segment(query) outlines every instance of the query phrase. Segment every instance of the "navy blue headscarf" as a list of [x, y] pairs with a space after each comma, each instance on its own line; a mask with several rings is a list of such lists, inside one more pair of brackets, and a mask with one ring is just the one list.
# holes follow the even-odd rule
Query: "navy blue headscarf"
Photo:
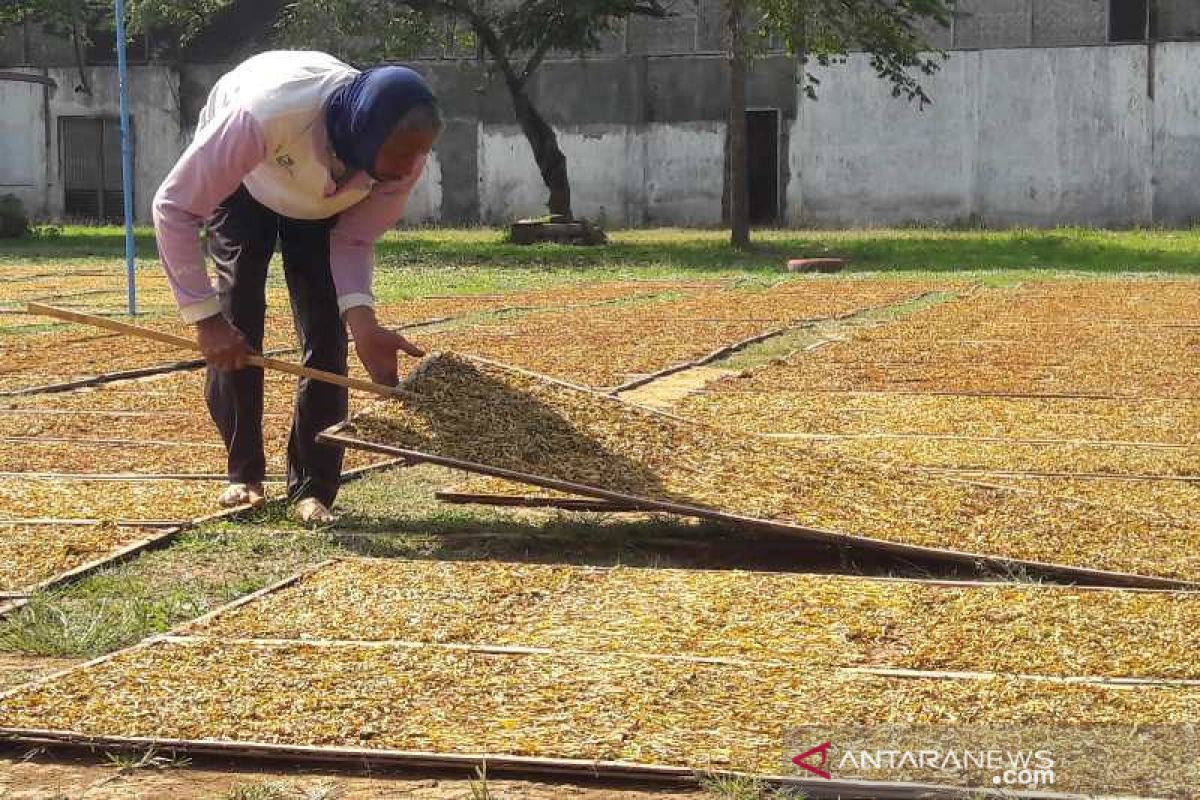
[[407, 112], [418, 105], [436, 103], [435, 96], [423, 77], [412, 69], [396, 66], [384, 66], [365, 70], [351, 82], [337, 89], [331, 97], [326, 112], [326, 121], [331, 144], [338, 159], [353, 169], [372, 173], [380, 150], [397, 123]]

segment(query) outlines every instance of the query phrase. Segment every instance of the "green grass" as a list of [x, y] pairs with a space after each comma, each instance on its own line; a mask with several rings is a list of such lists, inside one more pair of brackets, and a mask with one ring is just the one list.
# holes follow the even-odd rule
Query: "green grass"
[[220, 796], [222, 800], [289, 800], [296, 796], [289, 785], [281, 782], [273, 781], [268, 781], [249, 784], [240, 784], [232, 788]]
[[0, 623], [0, 650], [50, 657], [93, 657], [124, 647], [171, 627], [328, 557], [338, 549], [327, 534], [249, 528], [237, 531], [227, 530], [187, 532], [169, 548], [144, 554], [134, 562], [104, 570], [68, 588], [36, 596], [27, 606]]
[[[378, 263], [385, 290], [401, 296], [439, 292], [486, 293], [575, 280], [613, 278], [751, 276], [763, 281], [783, 277], [782, 266], [788, 258], [835, 255], [850, 259], [849, 270], [863, 272], [1040, 271], [1200, 273], [1200, 229], [1140, 229], [1118, 231], [1084, 228], [987, 230], [901, 229], [861, 229], [845, 231], [767, 230], [755, 231], [755, 248], [745, 253], [730, 249], [725, 231], [664, 229], [614, 231], [608, 246], [588, 248], [546, 244], [525, 247], [506, 243], [502, 230], [475, 227], [470, 229], [422, 229], [389, 233], [378, 245]], [[0, 244], [0, 265], [69, 262], [74, 266], [123, 264], [123, 231], [117, 227], [64, 226], [54, 235], [40, 235]], [[155, 268], [156, 253], [152, 230], [139, 227], [136, 238], [140, 266]]]
[[133, 751], [127, 752], [110, 752], [106, 754], [106, 762], [122, 774], [128, 774], [139, 770], [152, 769], [162, 770], [186, 767], [192, 763], [190, 758], [173, 752], [160, 753], [156, 748], [152, 747], [142, 752]]
[[857, 327], [875, 325], [915, 313], [926, 308], [954, 299], [956, 295], [944, 292], [937, 292], [925, 295], [909, 302], [865, 311], [844, 319], [818, 323], [789, 329], [778, 335], [747, 347], [720, 361], [718, 366], [733, 370], [748, 370], [756, 368], [778, 359], [782, 359], [801, 349], [831, 337], [847, 335]]
[[803, 800], [807, 796], [802, 790], [778, 788], [763, 780], [751, 777], [729, 776], [708, 776], [701, 778], [700, 785], [705, 794], [715, 800]]
[[470, 791], [470, 796], [471, 800], [493, 800], [493, 796], [488, 781], [486, 760], [483, 764], [475, 769], [475, 778], [469, 780], [468, 784]]

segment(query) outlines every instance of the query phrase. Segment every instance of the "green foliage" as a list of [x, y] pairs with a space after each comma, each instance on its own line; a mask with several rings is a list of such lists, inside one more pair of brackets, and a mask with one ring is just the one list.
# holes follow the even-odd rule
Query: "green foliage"
[[278, 24], [282, 43], [287, 46], [313, 48], [330, 52], [352, 63], [396, 61], [424, 51], [453, 51], [457, 48], [473, 46], [466, 28], [451, 20], [441, 19], [418, 4], [401, 3], [390, 0], [302, 0], [288, 5]]
[[[823, 66], [845, 62], [850, 52], [861, 51], [869, 54], [872, 66], [881, 78], [891, 82], [893, 95], [924, 105], [932, 101], [921, 86], [920, 75], [933, 75], [946, 55], [931, 48], [924, 32], [929, 23], [947, 27], [951, 22], [954, 0], [753, 0], [748, 9], [757, 20], [756, 39], [760, 42], [777, 41], [788, 52], [797, 56], [805, 66], [814, 63]], [[820, 80], [806, 69], [803, 89], [814, 100]]]
[[289, 786], [283, 782], [275, 781], [268, 781], [250, 784], [239, 784], [233, 787], [221, 796], [222, 800], [286, 800], [293, 795]]
[[546, 47], [581, 54], [599, 48], [602, 35], [615, 29], [622, 19], [635, 15], [664, 16], [669, 13], [667, 8], [658, 3], [636, 2], [625, 0], [529, 0], [506, 7], [498, 3], [489, 17], [509, 51], [535, 52]]
[[28, 23], [40, 25], [50, 35], [74, 39], [82, 46], [90, 43], [89, 30], [112, 30], [112, 6], [110, 0], [10, 0], [0, 5], [0, 34], [12, 25]]
[[[279, 23], [283, 42], [325, 49], [351, 61], [387, 61], [432, 52], [465, 54], [482, 47], [505, 77], [521, 82], [536, 70], [545, 54], [552, 50], [585, 53], [599, 47], [602, 35], [618, 26], [620, 19], [637, 14], [665, 16], [670, 12], [659, 0], [526, 0], [519, 2], [464, 0], [298, 0], [288, 6]], [[152, 0], [169, 4], [173, 0]]]
[[[74, 39], [81, 48], [91, 44], [96, 34], [111, 36], [115, 31], [115, 20], [112, 0], [6, 0], [0, 7], [0, 33], [10, 26], [25, 23], [38, 25], [50, 35]], [[217, 14], [235, 5], [240, 0], [126, 0], [127, 37], [131, 37], [153, 31], [170, 32], [170, 38], [184, 45], [208, 28]]]
[[156, 30], [170, 30], [180, 43], [187, 43], [205, 30], [217, 14], [234, 5], [238, 0], [127, 0], [126, 10], [130, 35]]
[[160, 753], [154, 746], [145, 751], [110, 752], [106, 753], [106, 761], [121, 774], [126, 775], [140, 770], [151, 769], [163, 770], [190, 766], [192, 760], [188, 757], [179, 755], [172, 751], [165, 753]]
[[801, 790], [776, 787], [766, 781], [750, 776], [724, 775], [701, 776], [701, 788], [712, 800], [804, 800], [808, 796]]

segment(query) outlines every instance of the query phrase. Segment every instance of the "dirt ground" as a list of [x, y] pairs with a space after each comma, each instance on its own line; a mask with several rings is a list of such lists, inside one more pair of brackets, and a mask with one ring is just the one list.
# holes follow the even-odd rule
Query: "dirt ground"
[[124, 770], [101, 759], [55, 755], [53, 759], [37, 753], [27, 760], [24, 754], [0, 751], [0, 797], [4, 800], [157, 800], [168, 797], [177, 800], [228, 798], [232, 800], [370, 800], [377, 798], [413, 798], [417, 800], [472, 800], [476, 797], [540, 800], [575, 798], [582, 800], [642, 800], [665, 797], [697, 800], [705, 794], [683, 790], [540, 783], [489, 778], [485, 795], [479, 783], [455, 776], [433, 778], [399, 774], [373, 774], [273, 769], [268, 766], [249, 766], [233, 763], [209, 762], [181, 767]]

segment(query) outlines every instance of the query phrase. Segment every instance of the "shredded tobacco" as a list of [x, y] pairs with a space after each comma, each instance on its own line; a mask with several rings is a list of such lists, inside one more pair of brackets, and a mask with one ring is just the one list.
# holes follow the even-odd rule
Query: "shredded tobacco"
[[614, 655], [490, 654], [425, 647], [241, 643], [203, 640], [154, 644], [127, 651], [106, 662], [21, 691], [0, 702], [0, 724], [7, 728], [67, 731], [83, 734], [237, 741], [324, 746], [347, 746], [454, 754], [496, 754], [623, 761], [780, 774], [787, 735], [797, 726], [892, 722], [953, 724], [1042, 723], [1053, 720], [1124, 725], [1195, 722], [1199, 698], [1195, 687], [1146, 686], [1130, 688], [1082, 684], [1056, 684], [1006, 678], [963, 680], [862, 676], [767, 665], [704, 663]]
[[31, 590], [39, 583], [155, 536], [154, 532], [144, 529], [106, 525], [0, 525], [0, 591], [14, 592]]
[[721, 429], [694, 424], [513, 369], [452, 354], [429, 357], [405, 384], [419, 398], [378, 403], [352, 418], [343, 432], [357, 439], [639, 497], [881, 540], [1007, 558], [1187, 579], [1200, 575], [1192, 521], [1070, 501], [1051, 495], [915, 474], [910, 470], [848, 458], [816, 445], [783, 444], [732, 435]]
[[1047, 586], [954, 586], [908, 581], [749, 572], [587, 567], [493, 562], [351, 560], [334, 563], [285, 588], [227, 612], [189, 632], [225, 639], [307, 639], [489, 644], [601, 653], [678, 654], [820, 668], [869, 667], [1049, 675], [1200, 679], [1194, 654], [1200, 646], [1200, 595], [1193, 593], [1099, 591]]

